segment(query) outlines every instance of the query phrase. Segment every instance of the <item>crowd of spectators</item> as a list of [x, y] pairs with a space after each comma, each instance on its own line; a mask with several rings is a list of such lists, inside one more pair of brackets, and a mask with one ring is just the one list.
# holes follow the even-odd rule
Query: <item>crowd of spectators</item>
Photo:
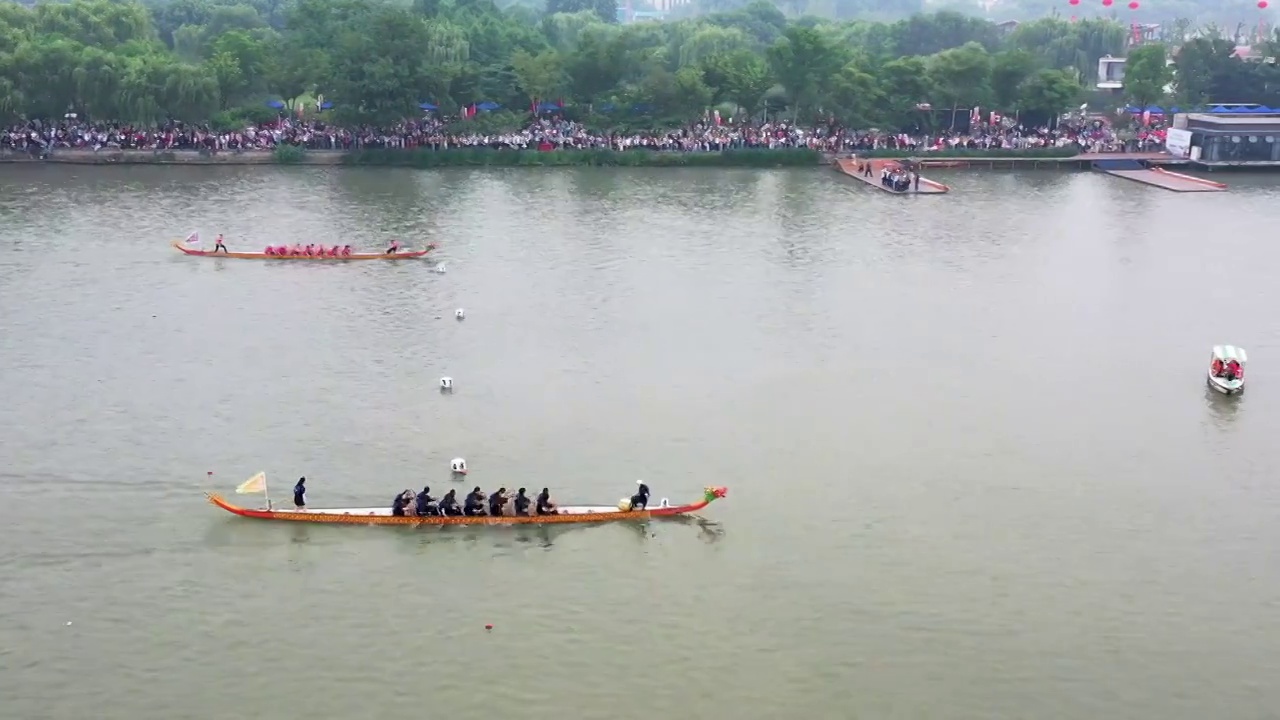
[[1163, 142], [1163, 130], [1148, 126], [1135, 135], [1122, 139], [1104, 120], [1084, 118], [1049, 128], [1024, 128], [1005, 120], [927, 135], [845, 129], [833, 123], [806, 128], [784, 121], [744, 124], [708, 118], [678, 130], [623, 133], [592, 132], [580, 123], [552, 118], [535, 119], [520, 130], [498, 133], [460, 132], [434, 118], [403, 122], [390, 127], [341, 127], [318, 121], [282, 120], [222, 133], [203, 126], [175, 123], [149, 128], [113, 123], [88, 123], [71, 118], [55, 123], [32, 122], [0, 131], [0, 151], [55, 153], [60, 149], [229, 152], [270, 151], [284, 144], [321, 151], [379, 148], [429, 149], [472, 148], [553, 150], [558, 149], [596, 149], [701, 152], [745, 148], [805, 148], [836, 153], [888, 148], [925, 153], [959, 148], [1019, 150], [1055, 147], [1075, 147], [1086, 153], [1158, 148]]

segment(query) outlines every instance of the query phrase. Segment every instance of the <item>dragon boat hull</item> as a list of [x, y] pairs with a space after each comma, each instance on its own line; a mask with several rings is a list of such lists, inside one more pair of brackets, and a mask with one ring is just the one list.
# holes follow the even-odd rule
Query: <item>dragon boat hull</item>
[[410, 526], [431, 525], [500, 525], [582, 523], [596, 523], [671, 517], [697, 512], [727, 493], [727, 487], [707, 487], [702, 500], [690, 504], [675, 506], [663, 503], [642, 511], [623, 511], [615, 506], [592, 505], [588, 506], [559, 506], [557, 514], [529, 516], [455, 516], [441, 517], [393, 516], [388, 508], [290, 509], [253, 509], [236, 506], [217, 494], [205, 493], [210, 503], [237, 516], [256, 519], [325, 524], [392, 525]]
[[187, 256], [284, 261], [339, 261], [362, 260], [398, 260], [420, 258], [425, 256], [437, 246], [431, 243], [423, 250], [401, 251], [393, 254], [381, 253], [354, 253], [343, 256], [270, 255], [262, 252], [216, 252], [205, 250], [197, 250], [187, 247], [181, 241], [173, 241], [172, 246]]

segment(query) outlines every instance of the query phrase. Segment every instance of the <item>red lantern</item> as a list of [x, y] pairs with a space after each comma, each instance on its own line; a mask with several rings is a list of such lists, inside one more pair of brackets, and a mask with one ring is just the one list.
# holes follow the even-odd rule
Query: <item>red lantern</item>
[[1102, 5], [1106, 7], [1109, 7], [1113, 5], [1113, 0], [1102, 0]]
[[1128, 5], [1129, 9], [1136, 10], [1141, 6], [1137, 0], [1132, 0]]
[[1080, 0], [1069, 0], [1069, 4], [1073, 6], [1076, 6], [1080, 4]]
[[1257, 7], [1264, 10], [1268, 7], [1269, 3], [1265, 0], [1259, 0], [1257, 3]]

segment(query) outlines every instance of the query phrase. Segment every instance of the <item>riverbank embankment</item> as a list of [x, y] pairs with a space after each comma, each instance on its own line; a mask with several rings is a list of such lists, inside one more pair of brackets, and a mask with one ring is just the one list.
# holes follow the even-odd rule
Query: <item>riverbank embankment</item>
[[[831, 165], [838, 155], [804, 148], [767, 149], [750, 148], [715, 152], [580, 150], [541, 151], [480, 148], [417, 149], [309, 150], [289, 146], [273, 150], [227, 150], [215, 152], [186, 150], [57, 149], [47, 155], [0, 149], [0, 163], [27, 164], [239, 166], [278, 165], [391, 167], [437, 168], [446, 167], [791, 167]], [[1098, 160], [1120, 158], [1137, 159], [1154, 166], [1185, 166], [1189, 161], [1162, 153], [1118, 154], [1075, 154], [1060, 148], [1019, 151], [961, 150], [917, 153], [891, 150], [859, 151], [857, 156], [866, 159], [913, 159], [919, 168], [1018, 170], [1033, 169], [1085, 170]]]

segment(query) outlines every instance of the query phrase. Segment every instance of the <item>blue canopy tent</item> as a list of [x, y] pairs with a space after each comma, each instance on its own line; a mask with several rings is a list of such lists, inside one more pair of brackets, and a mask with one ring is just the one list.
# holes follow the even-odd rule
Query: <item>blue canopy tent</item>
[[426, 111], [435, 111], [439, 108], [434, 104], [427, 102], [423, 102], [419, 104], [419, 109]]
[[1230, 112], [1228, 109], [1222, 106], [1215, 106], [1210, 109], [1209, 113], [1223, 113]]
[[475, 105], [475, 108], [480, 111], [490, 112], [499, 109], [502, 105], [489, 101], [485, 101]]
[[320, 108], [322, 110], [327, 110], [333, 108], [333, 102], [326, 101], [321, 103]]
[[266, 103], [266, 106], [276, 109], [283, 109], [287, 106], [283, 101], [277, 100], [271, 100]]

